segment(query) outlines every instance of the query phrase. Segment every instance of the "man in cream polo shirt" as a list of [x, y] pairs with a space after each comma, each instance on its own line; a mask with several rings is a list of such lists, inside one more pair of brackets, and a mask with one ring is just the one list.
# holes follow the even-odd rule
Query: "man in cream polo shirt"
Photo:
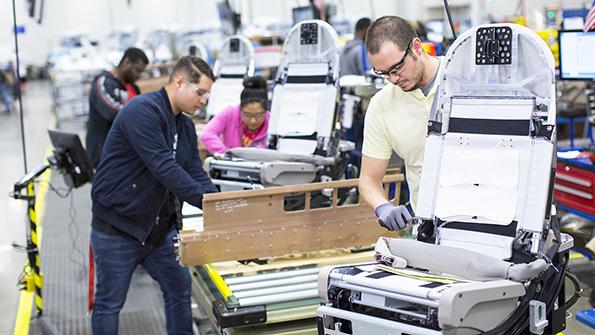
[[385, 16], [376, 20], [369, 28], [365, 42], [368, 55], [376, 74], [384, 77], [390, 82], [372, 98], [366, 113], [364, 133], [362, 169], [359, 184], [360, 193], [365, 201], [373, 207], [380, 224], [390, 230], [404, 229], [411, 220], [413, 212], [404, 205], [395, 206], [386, 199], [382, 184], [382, 180], [388, 166], [389, 160], [393, 151], [405, 161], [407, 181], [409, 188], [411, 205], [415, 208], [421, 175], [428, 118], [437, 84], [436, 78], [441, 60], [424, 53], [421, 40], [417, 37], [413, 28], [405, 19], [395, 16]]

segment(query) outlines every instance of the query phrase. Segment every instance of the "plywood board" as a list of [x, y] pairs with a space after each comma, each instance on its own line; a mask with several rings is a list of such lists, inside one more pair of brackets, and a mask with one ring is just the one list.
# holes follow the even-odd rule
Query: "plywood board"
[[[232, 192], [225, 192], [205, 195], [203, 202], [204, 231], [186, 230], [181, 232], [178, 250], [181, 264], [185, 266], [235, 260], [273, 257], [319, 250], [368, 246], [374, 243], [379, 236], [389, 235], [387, 231], [378, 225], [372, 209], [362, 201], [356, 204], [338, 206], [338, 190], [351, 188], [357, 186], [358, 179], [345, 180]], [[331, 206], [326, 208], [311, 208], [310, 197], [322, 191], [332, 195]], [[305, 204], [302, 210], [286, 211], [284, 205], [286, 197], [304, 196]], [[397, 203], [403, 174], [386, 175], [384, 182], [388, 193], [388, 184], [396, 184], [396, 198], [390, 200]]]

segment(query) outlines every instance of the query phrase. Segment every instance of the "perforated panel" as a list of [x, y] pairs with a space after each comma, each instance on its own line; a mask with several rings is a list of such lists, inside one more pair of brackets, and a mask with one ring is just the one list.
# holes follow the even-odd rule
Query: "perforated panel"
[[500, 65], [511, 64], [512, 29], [509, 27], [489, 27], [485, 28], [479, 28], [476, 32], [476, 57], [475, 61], [476, 65], [492, 65], [496, 64]]
[[318, 44], [318, 25], [315, 23], [303, 23], [300, 28], [300, 44], [305, 45], [313, 45]]
[[230, 50], [230, 52], [235, 53], [239, 52], [240, 50], [240, 40], [237, 38], [231, 38], [229, 42]]

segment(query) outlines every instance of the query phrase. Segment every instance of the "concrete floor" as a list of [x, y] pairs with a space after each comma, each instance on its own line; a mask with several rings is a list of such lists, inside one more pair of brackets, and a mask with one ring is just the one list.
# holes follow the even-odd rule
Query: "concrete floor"
[[[25, 262], [25, 255], [15, 252], [11, 245], [12, 243], [25, 244], [26, 223], [25, 218], [25, 205], [20, 201], [11, 199], [7, 195], [12, 189], [13, 183], [19, 179], [24, 173], [18, 116], [17, 112], [7, 116], [0, 108], [0, 192], [0, 212], [3, 218], [0, 223], [0, 286], [0, 335], [12, 334], [17, 310], [19, 293], [16, 286], [17, 279]], [[44, 153], [49, 143], [46, 130], [51, 121], [51, 102], [50, 87], [48, 82], [29, 82], [23, 101], [25, 129], [27, 145], [28, 166], [29, 170], [42, 162]], [[584, 292], [583, 296], [572, 310], [573, 315], [564, 334], [569, 335], [595, 334], [595, 330], [587, 327], [574, 319], [574, 311], [589, 308], [588, 301], [588, 296], [594, 284], [595, 276], [595, 262], [586, 260], [585, 258], [571, 261], [571, 269], [576, 272], [583, 285]], [[80, 130], [81, 124], [77, 124], [73, 130]]]

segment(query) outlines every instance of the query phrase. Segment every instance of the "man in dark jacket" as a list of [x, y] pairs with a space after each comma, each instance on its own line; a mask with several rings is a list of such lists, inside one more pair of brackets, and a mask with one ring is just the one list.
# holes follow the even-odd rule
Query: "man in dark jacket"
[[91, 240], [97, 275], [95, 302], [92, 315], [92, 329], [94, 334], [117, 334], [119, 312], [124, 303], [134, 269], [140, 264], [160, 285], [164, 298], [167, 334], [192, 334], [192, 319], [190, 303], [190, 275], [188, 270], [181, 267], [175, 259], [173, 240], [179, 226], [180, 203], [184, 201], [201, 208], [203, 194], [217, 191], [203, 169], [197, 147], [197, 138], [193, 122], [182, 113], [192, 114], [206, 103], [214, 78], [211, 68], [201, 58], [186, 56], [178, 61], [165, 87], [158, 91], [142, 95], [129, 102], [118, 114], [106, 141], [102, 157], [94, 179], [92, 191], [93, 213]]
[[95, 170], [98, 166], [102, 151], [103, 146], [114, 119], [123, 106], [135, 96], [140, 94], [140, 89], [134, 84], [140, 78], [148, 63], [148, 59], [144, 52], [137, 48], [129, 48], [125, 52], [118, 66], [111, 71], [102, 71], [93, 81], [89, 98], [90, 110], [87, 124], [86, 149]]

